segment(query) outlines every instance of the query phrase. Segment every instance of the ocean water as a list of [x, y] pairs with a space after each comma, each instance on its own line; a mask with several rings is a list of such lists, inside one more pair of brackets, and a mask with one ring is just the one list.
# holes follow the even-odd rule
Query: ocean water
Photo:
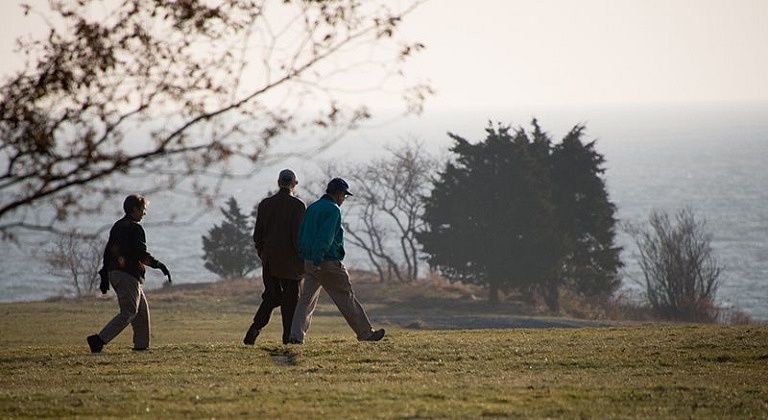
[[[768, 321], [768, 165], [768, 104], [763, 107], [743, 109], [739, 107], [694, 109], [686, 113], [679, 111], [672, 113], [673, 119], [663, 124], [630, 130], [618, 140], [604, 141], [601, 148], [608, 161], [606, 179], [613, 202], [617, 204], [619, 219], [636, 223], [646, 221], [651, 210], [665, 210], [671, 215], [682, 207], [692, 209], [697, 218], [705, 220], [714, 253], [723, 268], [718, 295], [720, 304], [744, 311], [758, 321]], [[623, 258], [626, 263], [625, 284], [629, 287], [637, 287], [634, 281], [643, 278], [636, 262], [637, 254], [630, 238], [623, 232], [619, 239], [626, 248]], [[649, 110], [643, 119], [650, 123], [655, 113]], [[616, 127], [616, 134], [624, 130]]]
[[[556, 142], [576, 123], [587, 126], [585, 139], [597, 141], [597, 148], [606, 158], [605, 177], [611, 199], [617, 206], [620, 222], [644, 223], [652, 210], [662, 210], [672, 214], [683, 207], [693, 210], [697, 218], [705, 220], [715, 254], [723, 269], [717, 303], [748, 313], [755, 321], [768, 322], [768, 102], [726, 103], [526, 108], [498, 110], [462, 110], [365, 128], [352, 134], [313, 158], [279, 162], [259, 173], [254, 179], [234, 181], [226, 185], [220, 205], [231, 195], [235, 195], [246, 213], [273, 187], [278, 166], [292, 166], [300, 174], [316, 173], [318, 166], [335, 159], [362, 161], [384, 153], [384, 146], [398, 143], [398, 139], [414, 138], [425, 144], [425, 150], [444, 156], [451, 142], [446, 133], [452, 132], [470, 140], [483, 140], [488, 120], [516, 126], [526, 126], [534, 116]], [[217, 209], [199, 214], [201, 209], [193, 199], [161, 193], [153, 197], [145, 223], [150, 251], [170, 267], [176, 283], [194, 283], [214, 280], [215, 276], [203, 269], [201, 236], [222, 218]], [[0, 241], [0, 302], [46, 299], [66, 292], [61, 280], [51, 274], [42, 259], [51, 239], [40, 233], [25, 233], [18, 244]], [[625, 249], [621, 257], [625, 263], [624, 289], [638, 296], [642, 289], [634, 244], [627, 234], [620, 231], [618, 241]], [[92, 227], [108, 226], [121, 215], [119, 199], [105, 214], [79, 223]], [[164, 279], [158, 270], [149, 270], [147, 278], [147, 288], [159, 287]], [[362, 265], [364, 260], [354, 249], [349, 249], [350, 264]], [[179, 223], [157, 223], [173, 212], [179, 213]], [[300, 187], [298, 193], [312, 200]]]

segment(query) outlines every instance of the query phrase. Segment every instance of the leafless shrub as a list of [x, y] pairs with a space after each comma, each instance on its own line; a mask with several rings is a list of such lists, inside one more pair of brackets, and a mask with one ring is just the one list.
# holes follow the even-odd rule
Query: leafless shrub
[[393, 281], [404, 283], [413, 282], [419, 278], [422, 255], [416, 236], [423, 226], [424, 197], [431, 189], [431, 179], [438, 167], [437, 159], [428, 153], [418, 141], [410, 141], [398, 147], [390, 148], [388, 156], [368, 162], [347, 170], [355, 187], [355, 199], [348, 202], [349, 214], [345, 227], [348, 242], [364, 252], [382, 282]]
[[714, 302], [719, 283], [718, 279], [722, 270], [711, 248], [711, 236], [706, 230], [706, 223], [702, 220], [697, 220], [692, 209], [679, 210], [673, 221], [665, 211], [655, 211], [650, 214], [647, 227], [627, 226], [636, 243], [639, 251], [639, 264], [643, 273], [647, 300], [654, 312], [661, 318], [684, 321], [705, 322], [717, 322], [720, 310]]
[[76, 230], [72, 230], [68, 235], [57, 235], [51, 245], [45, 252], [45, 260], [51, 274], [61, 279], [68, 289], [71, 289], [76, 297], [82, 297], [94, 293], [98, 288], [100, 279], [98, 273], [102, 260], [102, 252], [100, 248], [98, 238], [83, 235]]

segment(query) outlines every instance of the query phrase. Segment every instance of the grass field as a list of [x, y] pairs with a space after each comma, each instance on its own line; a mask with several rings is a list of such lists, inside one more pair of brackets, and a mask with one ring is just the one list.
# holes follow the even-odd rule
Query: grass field
[[[232, 289], [217, 284], [149, 292], [153, 331], [152, 349], [147, 352], [131, 352], [131, 332], [129, 328], [99, 354], [90, 354], [84, 337], [99, 330], [117, 310], [113, 298], [0, 304], [0, 418], [87, 417], [209, 418], [768, 418], [768, 325], [729, 326], [691, 325], [634, 325], [612, 326], [480, 311], [481, 306], [458, 303], [439, 306], [440, 297], [418, 293], [401, 300], [379, 289], [374, 294], [359, 286], [361, 298], [375, 324], [387, 328], [387, 337], [379, 343], [359, 343], [334, 308], [325, 301], [317, 313], [305, 345], [281, 345], [279, 312], [252, 348], [240, 342], [259, 301], [256, 282]], [[440, 329], [432, 328], [432, 316], [439, 320]], [[507, 325], [521, 325], [517, 328], [498, 328]], [[522, 328], [531, 325], [551, 328]]]

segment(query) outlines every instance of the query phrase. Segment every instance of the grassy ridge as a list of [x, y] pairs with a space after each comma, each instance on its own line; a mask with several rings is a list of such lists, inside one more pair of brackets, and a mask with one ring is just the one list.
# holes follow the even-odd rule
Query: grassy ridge
[[[97, 355], [88, 354], [85, 336], [99, 329], [114, 313], [117, 305], [111, 299], [0, 304], [0, 417], [79, 417], [310, 418], [475, 418], [479, 417], [704, 418], [768, 418], [768, 326], [643, 326], [590, 328], [421, 330], [406, 329], [396, 324], [386, 325], [388, 336], [380, 343], [358, 343], [333, 306], [323, 305], [314, 321], [306, 345], [286, 346], [280, 344], [279, 318], [274, 320], [252, 348], [239, 343], [255, 309], [257, 292], [225, 294], [202, 290], [171, 294], [158, 293], [149, 297], [153, 320], [153, 350], [132, 353], [129, 329]], [[386, 304], [367, 306], [373, 319], [385, 319], [390, 313]], [[407, 306], [400, 302], [396, 311], [402, 315]], [[423, 320], [423, 308], [413, 308]]]

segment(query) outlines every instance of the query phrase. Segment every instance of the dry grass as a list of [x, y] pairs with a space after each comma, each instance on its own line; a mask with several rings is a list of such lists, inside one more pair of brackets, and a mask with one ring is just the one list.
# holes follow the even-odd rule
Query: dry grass
[[[554, 418], [767, 418], [768, 326], [661, 325], [564, 328], [586, 324], [581, 321], [486, 312], [462, 290], [431, 291], [435, 296], [423, 296], [417, 291], [407, 298], [379, 285], [360, 282], [356, 286], [373, 320], [387, 328], [387, 337], [380, 343], [358, 343], [334, 307], [323, 302], [304, 346], [280, 345], [280, 324], [274, 319], [252, 348], [240, 343], [260, 298], [256, 281], [239, 281], [223, 284], [180, 286], [149, 292], [153, 323], [153, 350], [132, 353], [128, 330], [96, 356], [88, 352], [84, 337], [100, 328], [117, 309], [113, 298], [0, 304], [0, 418], [83, 417], [192, 418]], [[441, 293], [460, 298], [457, 302], [445, 299]], [[504, 328], [518, 321], [522, 327]], [[523, 328], [538, 325], [550, 328]]]

